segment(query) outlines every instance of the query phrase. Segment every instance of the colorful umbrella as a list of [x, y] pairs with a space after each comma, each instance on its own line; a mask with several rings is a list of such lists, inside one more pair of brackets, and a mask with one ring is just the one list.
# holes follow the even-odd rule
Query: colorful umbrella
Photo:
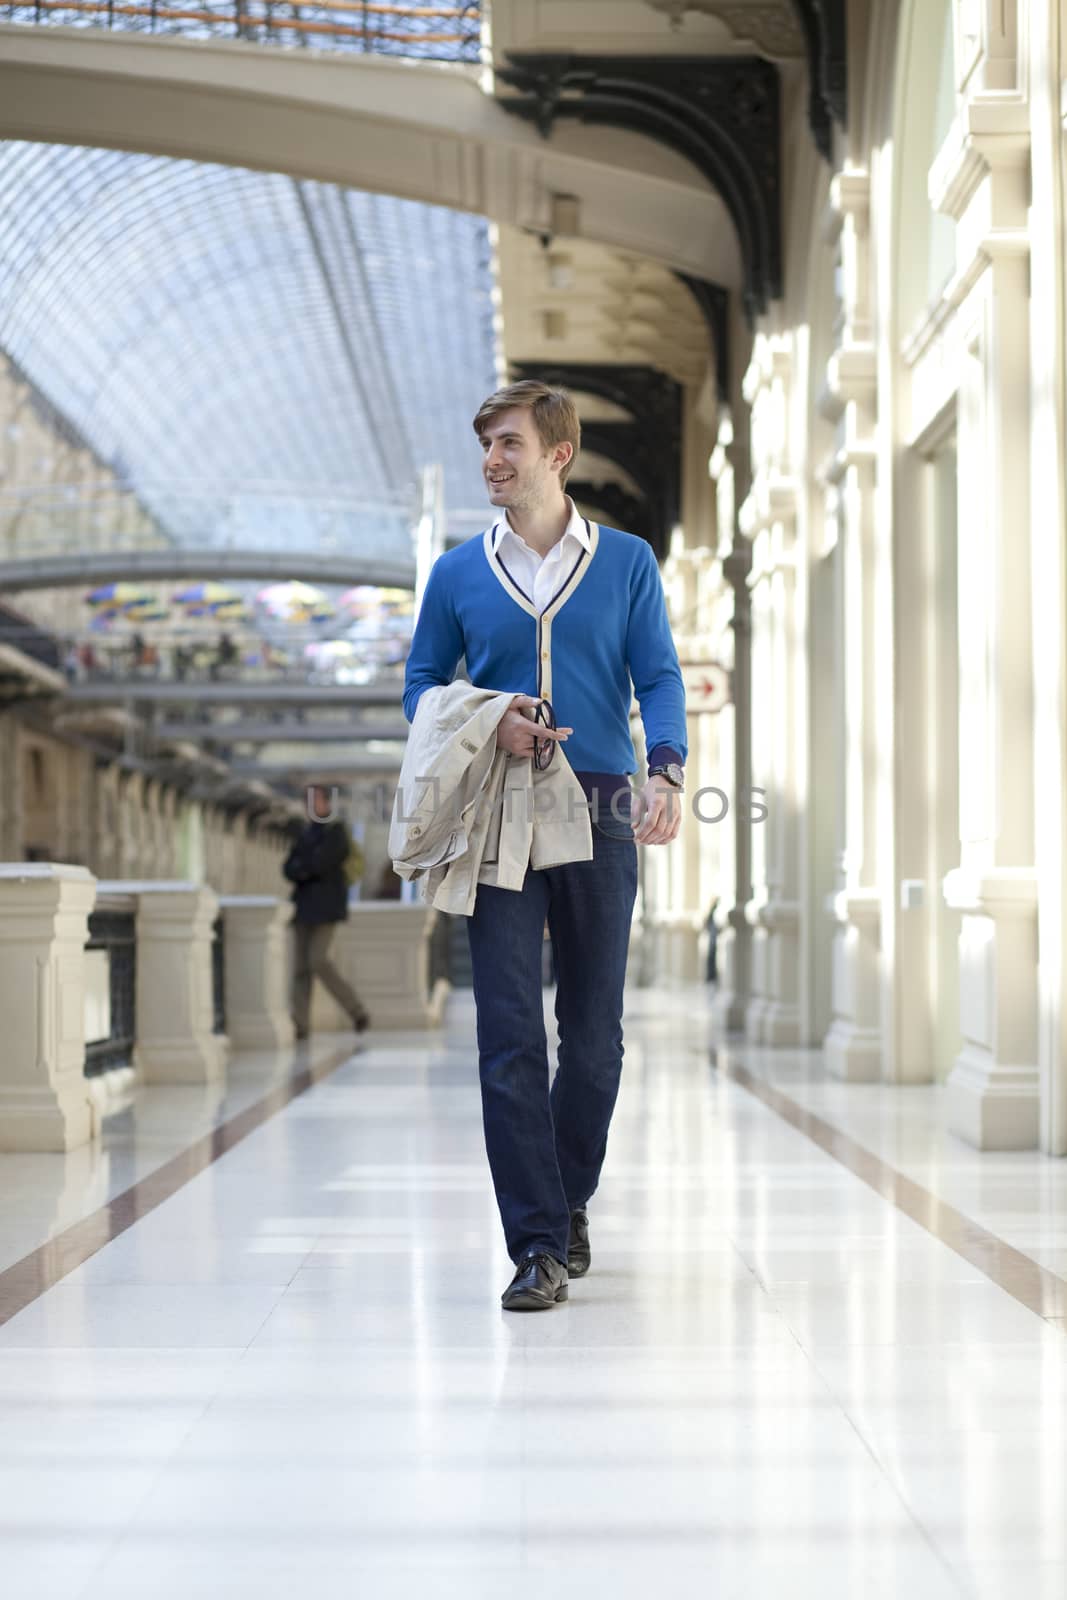
[[333, 615], [333, 609], [324, 592], [309, 585], [296, 580], [269, 586], [258, 593], [257, 600], [271, 615], [290, 621], [324, 620]]
[[360, 648], [354, 641], [341, 639], [313, 641], [304, 647], [304, 654], [314, 659], [324, 661], [346, 659], [361, 654]]
[[139, 604], [128, 607], [125, 612], [126, 617], [135, 622], [148, 622], [165, 621], [169, 619], [171, 614], [169, 609], [162, 607], [157, 603]]
[[338, 600], [338, 609], [345, 611], [356, 618], [368, 616], [378, 609], [380, 591], [376, 586], [358, 585], [345, 591]]
[[202, 610], [220, 610], [243, 605], [242, 596], [222, 583], [212, 582], [201, 582], [179, 591], [172, 596], [174, 603], [198, 608], [198, 614], [202, 614]]
[[406, 589], [392, 588], [379, 589], [380, 602], [383, 608], [395, 615], [404, 616], [413, 615], [414, 607], [414, 597], [412, 592]]
[[96, 589], [85, 596], [87, 603], [94, 606], [106, 606], [112, 609], [118, 609], [131, 604], [153, 604], [157, 601], [155, 595], [138, 585], [122, 582], [114, 582]]
[[413, 614], [414, 598], [410, 591], [397, 588], [360, 585], [344, 591], [337, 605], [358, 620], [385, 613], [396, 616]]

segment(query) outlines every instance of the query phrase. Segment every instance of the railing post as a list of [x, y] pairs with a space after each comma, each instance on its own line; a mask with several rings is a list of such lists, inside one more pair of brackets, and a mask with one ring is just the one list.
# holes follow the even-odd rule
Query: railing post
[[292, 1044], [294, 1031], [289, 1009], [288, 925], [292, 913], [288, 902], [273, 896], [223, 896], [220, 902], [225, 932], [225, 1007], [228, 1036], [234, 1047], [280, 1048]]
[[101, 893], [117, 892], [134, 895], [137, 901], [136, 1000], [137, 1036], [134, 1061], [145, 1083], [187, 1082], [210, 1083], [224, 1076], [228, 1039], [213, 1032], [212, 937], [219, 900], [210, 887], [190, 882], [116, 880], [101, 884]]
[[20, 863], [0, 865], [0, 1014], [3, 1018], [4, 1044], [0, 1056], [0, 1150], [65, 1152], [88, 1142], [95, 1134], [93, 1109], [84, 1073], [85, 948], [89, 915], [96, 896], [96, 881], [84, 867], [47, 863]]

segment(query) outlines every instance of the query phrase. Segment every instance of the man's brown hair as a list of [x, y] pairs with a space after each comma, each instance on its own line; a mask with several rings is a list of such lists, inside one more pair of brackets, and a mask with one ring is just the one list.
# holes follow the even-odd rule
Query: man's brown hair
[[533, 379], [525, 379], [500, 389], [483, 403], [473, 421], [474, 430], [479, 439], [490, 423], [507, 411], [519, 407], [530, 410], [540, 441], [547, 452], [564, 441], [573, 445], [573, 455], [560, 474], [560, 485], [564, 487], [577, 458], [581, 440], [581, 426], [576, 406], [567, 392]]

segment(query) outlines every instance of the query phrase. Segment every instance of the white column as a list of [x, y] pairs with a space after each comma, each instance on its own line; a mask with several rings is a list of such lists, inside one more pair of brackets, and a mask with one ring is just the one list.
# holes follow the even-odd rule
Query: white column
[[1038, 935], [1040, 944], [1038, 1055], [1040, 1091], [1040, 1147], [1050, 1155], [1067, 1155], [1067, 703], [1067, 550], [1063, 536], [1067, 513], [1064, 442], [1067, 431], [1067, 326], [1063, 290], [1067, 258], [1065, 227], [1065, 132], [1061, 94], [1067, 31], [1061, 0], [1029, 0], [1032, 152], [1031, 379], [1033, 402], [1031, 422], [1031, 510], [1035, 740], [1036, 851], [1038, 896]]
[[[751, 740], [751, 600], [747, 582], [751, 564], [751, 548], [736, 530], [736, 501], [737, 457], [742, 454], [730, 417], [724, 416], [709, 467], [716, 489], [718, 531], [717, 568], [722, 580], [720, 606], [711, 626], [718, 659], [732, 674], [733, 702], [722, 712], [719, 746], [721, 767], [713, 776], [715, 785], [722, 788], [731, 803], [728, 818], [716, 826], [728, 829], [719, 846], [721, 904], [715, 916], [719, 930], [717, 950], [718, 985], [712, 1012], [716, 1030], [728, 1033], [743, 1030], [752, 990], [752, 931], [746, 916], [751, 893], [753, 828], [748, 820], [747, 793], [752, 783]], [[709, 815], [718, 815], [717, 797], [711, 795]]]
[[827, 908], [835, 923], [832, 962], [832, 1022], [822, 1045], [828, 1070], [848, 1081], [872, 1081], [882, 1074], [885, 1045], [882, 1021], [885, 978], [881, 942], [882, 921], [877, 809], [879, 789], [877, 651], [879, 603], [876, 510], [877, 359], [872, 337], [869, 174], [852, 168], [836, 174], [831, 187], [831, 208], [840, 248], [841, 331], [827, 370], [827, 394], [840, 419], [835, 456], [824, 470], [829, 512], [837, 523], [835, 690], [837, 701], [839, 763], [837, 888]]
[[961, 62], [968, 75], [958, 119], [930, 174], [933, 203], [957, 222], [957, 269], [947, 297], [956, 308], [962, 367], [959, 402], [960, 865], [944, 882], [946, 901], [963, 913], [960, 943], [961, 1052], [947, 1082], [948, 1123], [959, 1135], [983, 1148], [1026, 1148], [1038, 1144], [1040, 1098], [1037, 1053], [1036, 879], [1034, 849], [1034, 699], [1031, 620], [1030, 489], [1029, 108], [1013, 64], [998, 18], [1016, 10], [999, 4], [995, 18], [986, 6], [976, 8], [990, 25], [977, 44], [977, 64]]
[[118, 880], [100, 885], [100, 893], [122, 893], [136, 896], [136, 1026], [135, 1065], [145, 1082], [214, 1082], [224, 1074], [228, 1040], [212, 1032], [213, 1014], [211, 949], [219, 899], [210, 887], [187, 882], [153, 882]]
[[277, 1048], [289, 1045], [295, 1036], [289, 1010], [288, 926], [292, 910], [288, 903], [272, 896], [223, 896], [220, 903], [224, 922], [225, 954], [225, 1003], [227, 1034], [232, 1046]]
[[85, 1074], [85, 950], [89, 917], [96, 895], [96, 882], [86, 868], [42, 863], [0, 865], [0, 1014], [3, 1018], [4, 1044], [0, 1054], [0, 1150], [63, 1152], [88, 1142], [96, 1132]]
[[748, 582], [752, 594], [753, 736], [753, 782], [766, 791], [767, 820], [753, 831], [753, 898], [747, 912], [753, 928], [753, 992], [745, 1016], [745, 1033], [754, 1043], [793, 1045], [801, 1041], [799, 857], [802, 800], [798, 780], [799, 747], [805, 736], [804, 677], [797, 657], [800, 599], [797, 581], [798, 486], [792, 474], [790, 415], [793, 403], [794, 337], [759, 335], [743, 391], [752, 409], [753, 485], [740, 513], [740, 529], [752, 543], [752, 567]]
[[[710, 829], [703, 826], [693, 812], [693, 798], [700, 785], [700, 727], [707, 719], [690, 704], [687, 720], [688, 757], [686, 771], [686, 792], [681, 801], [683, 816], [680, 836], [667, 851], [650, 852], [657, 870], [658, 901], [646, 925], [646, 937], [653, 924], [656, 962], [652, 980], [657, 983], [691, 983], [703, 981], [705, 962], [701, 951], [708, 906], [701, 903], [702, 862], [714, 843]], [[662, 571], [674, 641], [681, 661], [696, 665], [713, 660], [709, 610], [706, 598], [707, 579], [715, 564], [713, 552], [703, 544], [690, 549], [676, 541]], [[702, 476], [708, 484], [706, 460]]]

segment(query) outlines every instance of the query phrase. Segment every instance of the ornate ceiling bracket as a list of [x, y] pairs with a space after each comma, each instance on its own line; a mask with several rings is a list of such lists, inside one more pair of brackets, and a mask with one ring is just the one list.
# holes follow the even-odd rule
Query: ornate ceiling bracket
[[571, 479], [566, 488], [575, 500], [589, 505], [605, 513], [612, 525], [641, 537], [651, 544], [656, 545], [655, 532], [646, 501], [629, 493], [619, 484], [608, 482], [599, 484], [589, 481]]
[[692, 162], [722, 198], [737, 229], [745, 268], [745, 305], [751, 319], [782, 293], [781, 231], [780, 82], [777, 66], [757, 58], [571, 56], [516, 52], [495, 72], [498, 80], [519, 92], [498, 97], [503, 108], [534, 123], [547, 139], [557, 118], [567, 116], [592, 124], [621, 127], [660, 141]]
[[657, 457], [654, 446], [650, 444], [641, 424], [626, 422], [592, 422], [583, 425], [583, 447], [592, 454], [603, 457], [621, 469], [636, 485], [647, 506], [645, 536], [661, 561], [667, 554], [671, 530], [678, 519], [679, 489], [676, 460], [672, 467]]
[[809, 67], [809, 120], [817, 147], [826, 160], [833, 162], [833, 125], [835, 121], [843, 128], [847, 123], [847, 43], [846, 0], [793, 0], [800, 19], [806, 41]]
[[[604, 457], [624, 471], [638, 487], [646, 505], [640, 526], [621, 525], [647, 539], [661, 558], [666, 554], [670, 532], [679, 517], [682, 437], [682, 390], [678, 382], [649, 366], [559, 362], [555, 363], [513, 363], [516, 378], [533, 378], [574, 391], [581, 412], [581, 394], [596, 396], [623, 409], [633, 421], [606, 422], [582, 420], [583, 445], [590, 453]], [[602, 491], [591, 492], [588, 498], [615, 515], [615, 507], [604, 500]]]
[[725, 288], [677, 271], [674, 275], [685, 285], [697, 302], [708, 330], [714, 355], [717, 393], [721, 403], [729, 403], [730, 393], [729, 292]]

